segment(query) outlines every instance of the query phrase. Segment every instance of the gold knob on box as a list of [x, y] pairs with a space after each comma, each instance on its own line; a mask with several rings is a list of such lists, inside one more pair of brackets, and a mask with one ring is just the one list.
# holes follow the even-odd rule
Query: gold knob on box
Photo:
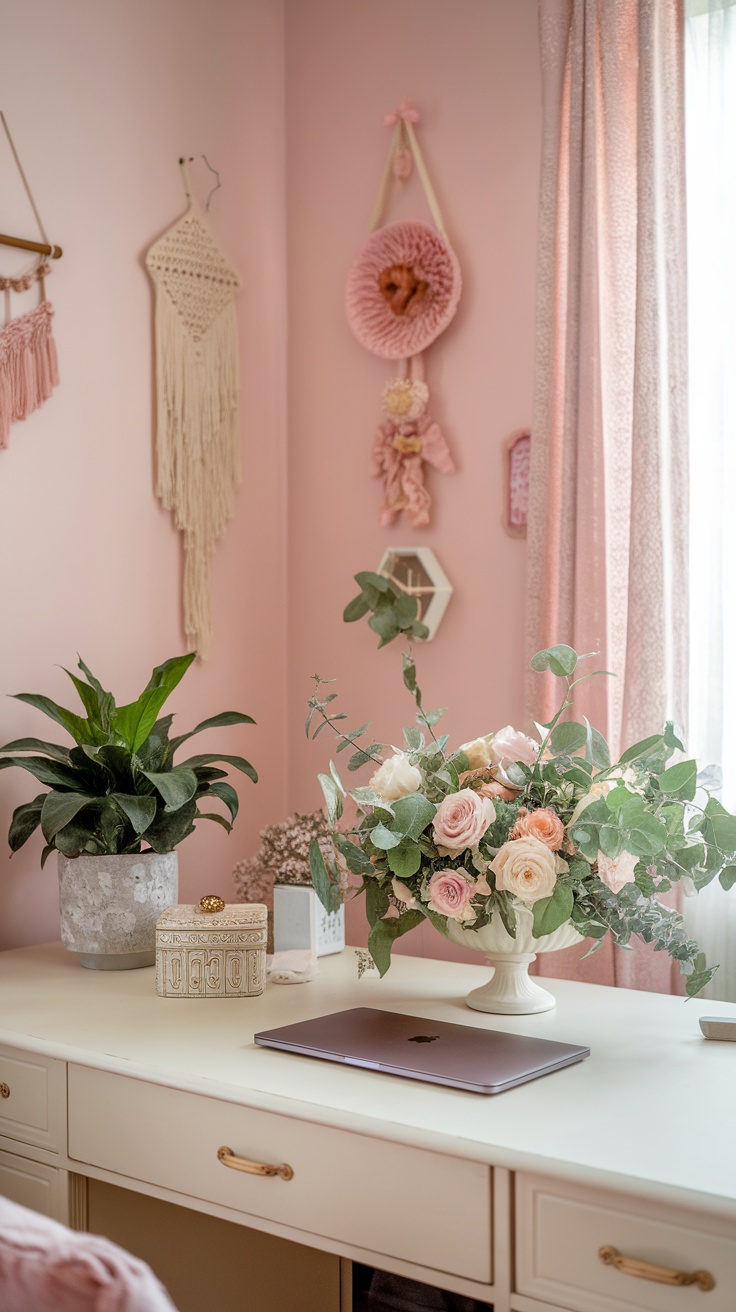
[[0, 1084], [0, 1097], [7, 1099], [10, 1095], [10, 1087], [4, 1082]]
[[218, 913], [224, 910], [226, 905], [223, 899], [217, 895], [205, 895], [200, 899], [198, 908], [200, 912], [213, 914]]

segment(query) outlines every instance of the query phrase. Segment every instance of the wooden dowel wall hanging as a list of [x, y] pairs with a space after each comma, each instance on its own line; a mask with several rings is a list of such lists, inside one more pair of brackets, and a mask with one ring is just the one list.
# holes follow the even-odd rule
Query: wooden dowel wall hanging
[[[29, 268], [13, 276], [0, 276], [0, 289], [4, 294], [4, 325], [0, 330], [0, 447], [7, 447], [11, 423], [25, 419], [49, 398], [59, 381], [57, 355], [52, 330], [53, 309], [45, 295], [45, 277], [50, 271], [48, 260], [62, 257], [61, 248], [49, 242], [4, 115], [0, 110], [0, 119], [43, 240], [37, 241], [0, 234], [0, 245], [27, 250], [35, 253], [37, 257]], [[11, 294], [28, 291], [35, 281], [39, 285], [40, 303], [32, 310], [15, 318], [11, 316]]]

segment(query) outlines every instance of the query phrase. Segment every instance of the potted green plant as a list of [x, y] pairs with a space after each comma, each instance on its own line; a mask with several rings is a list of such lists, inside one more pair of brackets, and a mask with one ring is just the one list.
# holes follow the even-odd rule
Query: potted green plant
[[[173, 715], [159, 716], [163, 706], [195, 658], [194, 652], [157, 665], [138, 700], [120, 707], [80, 658], [81, 678], [67, 670], [87, 714], [79, 715], [38, 694], [19, 693], [15, 697], [48, 715], [71, 735], [76, 745], [70, 747], [33, 738], [20, 738], [1, 748], [0, 769], [16, 766], [29, 772], [48, 789], [14, 810], [8, 835], [11, 851], [18, 851], [40, 826], [45, 842], [41, 858], [42, 868], [51, 852], [58, 851], [62, 940], [70, 950], [80, 953], [81, 965], [104, 969], [127, 968], [153, 964], [155, 957], [155, 922], [161, 911], [177, 901], [178, 859], [174, 849], [194, 830], [197, 819], [211, 819], [230, 831], [238, 811], [238, 797], [222, 766], [235, 768], [257, 782], [256, 769], [241, 756], [205, 753], [174, 762], [176, 751], [200, 730], [254, 722], [246, 713], [228, 711], [204, 720], [189, 732], [170, 738]], [[223, 803], [229, 818], [209, 809], [211, 802]]]

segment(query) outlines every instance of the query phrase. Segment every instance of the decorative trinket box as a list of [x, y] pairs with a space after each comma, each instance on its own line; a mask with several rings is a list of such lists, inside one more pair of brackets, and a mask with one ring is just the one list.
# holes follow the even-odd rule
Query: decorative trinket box
[[243, 997], [261, 995], [265, 985], [265, 960], [267, 929], [267, 909], [265, 905], [254, 903], [226, 905], [220, 897], [209, 895], [200, 899], [199, 905], [178, 904], [170, 907], [158, 918], [156, 926], [156, 988], [159, 995], [165, 997]]

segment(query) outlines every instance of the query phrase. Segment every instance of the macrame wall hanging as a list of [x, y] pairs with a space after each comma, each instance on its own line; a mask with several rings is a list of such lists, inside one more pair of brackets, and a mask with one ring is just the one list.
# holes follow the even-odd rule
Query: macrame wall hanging
[[[0, 331], [0, 449], [8, 445], [11, 423], [25, 419], [48, 399], [59, 381], [56, 349], [52, 333], [53, 310], [45, 295], [45, 278], [50, 272], [49, 258], [60, 258], [62, 250], [49, 242], [4, 116], [0, 111], [0, 118], [43, 240], [37, 242], [0, 234], [0, 245], [36, 252], [32, 266], [12, 276], [0, 275], [0, 288], [4, 301], [4, 321]], [[35, 283], [39, 289], [39, 305], [13, 319], [11, 307], [11, 295], [27, 292]]]
[[[382, 401], [385, 417], [376, 431], [371, 462], [371, 475], [383, 479], [383, 503], [379, 521], [386, 528], [403, 512], [412, 527], [426, 527], [430, 521], [431, 498], [425, 484], [424, 463], [450, 474], [456, 467], [443, 433], [430, 414], [428, 386], [424, 380], [423, 352], [452, 321], [461, 293], [461, 274], [457, 257], [448, 242], [438, 204], [413, 128], [419, 113], [406, 101], [384, 119], [384, 125], [395, 129], [371, 224], [371, 234], [356, 256], [349, 271], [346, 294], [347, 320], [363, 347], [383, 358], [399, 362], [398, 373], [385, 384]], [[415, 220], [381, 225], [393, 181], [404, 182], [416, 165], [435, 226]]]
[[236, 490], [240, 482], [239, 393], [237, 328], [234, 298], [241, 280], [219, 248], [193, 198], [184, 159], [180, 160], [189, 207], [185, 213], [149, 250], [145, 261], [156, 288], [155, 326], [157, 390], [157, 494], [184, 536], [184, 625], [188, 640], [203, 659], [208, 653], [212, 631], [212, 609], [210, 583], [211, 560], [217, 540], [232, 517]]

